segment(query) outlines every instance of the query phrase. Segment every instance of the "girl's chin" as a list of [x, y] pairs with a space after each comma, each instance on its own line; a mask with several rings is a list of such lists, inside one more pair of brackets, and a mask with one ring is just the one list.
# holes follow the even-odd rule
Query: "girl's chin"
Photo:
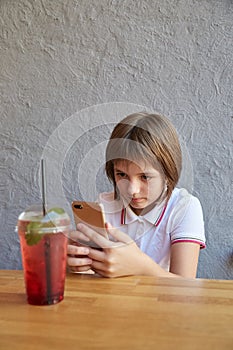
[[144, 215], [150, 211], [154, 208], [155, 204], [153, 201], [153, 203], [149, 203], [149, 205], [147, 202], [143, 204], [141, 203], [140, 205], [139, 203], [137, 204], [130, 202], [130, 206], [133, 211], [138, 215], [140, 214]]
[[143, 199], [139, 199], [137, 200], [131, 200], [129, 204], [130, 204], [131, 207], [143, 209], [148, 205], [147, 201]]
[[129, 204], [132, 210], [138, 215], [143, 211], [144, 213], [144, 210], [148, 207], [144, 204], [146, 203], [136, 203], [131, 201]]

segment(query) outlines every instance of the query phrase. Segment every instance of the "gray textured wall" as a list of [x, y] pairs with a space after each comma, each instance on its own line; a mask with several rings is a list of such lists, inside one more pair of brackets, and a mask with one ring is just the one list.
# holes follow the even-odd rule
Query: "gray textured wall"
[[[0, 158], [0, 223], [0, 268], [21, 269], [19, 241], [14, 230], [19, 213], [29, 204], [39, 201], [39, 163], [46, 144], [60, 124], [76, 113], [88, 108], [85, 113], [87, 125], [82, 129], [84, 122], [78, 114], [76, 119], [81, 123], [75, 126], [77, 134], [81, 132], [77, 142], [73, 141], [66, 153], [62, 170], [62, 181], [67, 201], [79, 195], [75, 169], [84, 154], [107, 138], [112, 125], [110, 119], [106, 128], [89, 124], [88, 113], [101, 112], [95, 105], [110, 103], [110, 108], [113, 114], [115, 106], [112, 102], [122, 102], [118, 111], [131, 109], [127, 103], [137, 104], [166, 115], [173, 121], [186, 145], [192, 159], [193, 171], [193, 193], [199, 197], [203, 205], [206, 225], [207, 249], [201, 252], [198, 276], [209, 278], [233, 278], [232, 160], [233, 156], [232, 138], [233, 106], [233, 2], [229, 0], [135, 0], [116, 1], [104, 0], [55, 1], [45, 0], [0, 0], [0, 7]], [[108, 186], [100, 170], [96, 189], [101, 190]], [[83, 144], [87, 147], [82, 152], [77, 145]], [[59, 144], [63, 141], [58, 136]], [[87, 127], [92, 130], [86, 132]], [[64, 138], [69, 139], [69, 134]]]

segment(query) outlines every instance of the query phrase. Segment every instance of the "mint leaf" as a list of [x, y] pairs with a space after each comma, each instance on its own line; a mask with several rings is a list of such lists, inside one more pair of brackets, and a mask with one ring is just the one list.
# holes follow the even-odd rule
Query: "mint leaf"
[[42, 239], [43, 235], [44, 234], [29, 233], [28, 232], [25, 236], [27, 244], [30, 246], [35, 245]]
[[27, 226], [27, 230], [25, 236], [27, 244], [30, 246], [37, 244], [42, 238], [43, 236], [44, 235], [37, 232], [42, 226], [40, 222], [30, 222]]

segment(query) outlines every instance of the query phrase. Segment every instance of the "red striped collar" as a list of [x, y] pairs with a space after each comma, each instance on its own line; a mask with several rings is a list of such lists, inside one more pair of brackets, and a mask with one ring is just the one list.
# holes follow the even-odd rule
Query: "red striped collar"
[[[157, 227], [160, 223], [161, 222], [166, 210], [167, 206], [167, 202], [166, 202], [161, 211], [159, 215], [156, 220], [155, 219], [154, 225]], [[126, 209], [124, 206], [121, 211], [121, 225], [127, 224], [125, 223], [126, 219]]]

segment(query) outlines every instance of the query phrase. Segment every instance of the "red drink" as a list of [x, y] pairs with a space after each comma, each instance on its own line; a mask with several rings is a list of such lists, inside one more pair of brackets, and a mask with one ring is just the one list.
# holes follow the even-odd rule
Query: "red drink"
[[43, 217], [33, 210], [20, 215], [18, 222], [18, 231], [20, 239], [26, 289], [29, 304], [38, 305], [47, 305], [54, 304], [62, 300], [64, 296], [64, 290], [66, 271], [66, 263], [67, 243], [70, 223], [68, 215], [64, 211], [55, 218], [44, 220]]

